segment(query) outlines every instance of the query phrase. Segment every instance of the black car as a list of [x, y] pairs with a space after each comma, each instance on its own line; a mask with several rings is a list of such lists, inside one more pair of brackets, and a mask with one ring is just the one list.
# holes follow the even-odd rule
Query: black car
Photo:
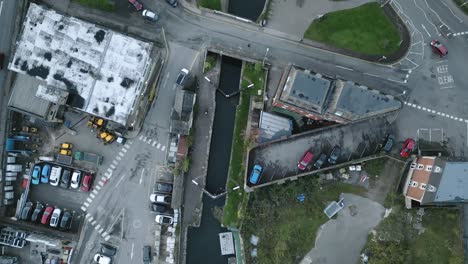
[[60, 224], [60, 228], [63, 230], [69, 230], [71, 228], [72, 218], [72, 214], [70, 212], [66, 211], [63, 215]]
[[62, 176], [60, 180], [60, 187], [67, 188], [69, 188], [71, 180], [71, 174], [70, 170], [64, 170]]
[[323, 165], [327, 159], [327, 155], [323, 153], [321, 153], [319, 157], [315, 163], [314, 162], [314, 167], [318, 169], [320, 169]]
[[177, 7], [178, 3], [178, 1], [176, 0], [167, 0], [165, 1], [173, 7]]
[[27, 202], [24, 207], [21, 213], [21, 220], [29, 220], [33, 211], [33, 203], [31, 202]]
[[162, 193], [166, 193], [170, 194], [172, 193], [173, 185], [169, 183], [163, 182], [157, 182], [156, 187], [156, 191]]
[[151, 247], [149, 246], [144, 246], [143, 249], [143, 262], [144, 264], [148, 264], [151, 263], [152, 259], [151, 252]]
[[332, 150], [328, 159], [328, 162], [331, 164], [335, 164], [341, 153], [341, 149], [340, 147], [336, 145]]
[[166, 204], [158, 203], [151, 203], [151, 210], [158, 213], [172, 213], [172, 209]]
[[40, 222], [45, 206], [38, 202], [33, 212], [31, 219], [31, 221], [36, 222]]
[[386, 138], [383, 145], [383, 150], [386, 152], [390, 152], [394, 145], [395, 141], [395, 137], [393, 135], [389, 134], [387, 134]]
[[101, 243], [101, 250], [100, 252], [104, 255], [111, 257], [115, 255], [117, 250], [115, 247], [108, 244]]

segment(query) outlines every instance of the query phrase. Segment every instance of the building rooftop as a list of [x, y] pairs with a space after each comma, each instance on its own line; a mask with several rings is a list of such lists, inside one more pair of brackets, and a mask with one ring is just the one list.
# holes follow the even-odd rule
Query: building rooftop
[[322, 113], [332, 82], [332, 80], [323, 77], [319, 74], [309, 73], [311, 72], [299, 69], [295, 67], [291, 67], [289, 75], [283, 89], [283, 92], [280, 99], [285, 102], [295, 105], [304, 109]]
[[364, 86], [360, 86], [350, 81], [337, 80], [335, 88], [336, 100], [330, 104], [329, 112], [352, 121], [374, 115], [382, 114], [391, 110], [398, 110], [401, 106], [401, 102], [382, 94], [376, 90], [371, 90]]
[[134, 110], [136, 101], [145, 83], [151, 62], [150, 54], [152, 49], [152, 44], [132, 38], [75, 18], [62, 15], [31, 2], [14, 56], [8, 69], [44, 80], [48, 90], [61, 89], [69, 92], [68, 105], [88, 113], [125, 125], [129, 114]]
[[446, 162], [441, 176], [439, 182], [436, 186], [438, 186], [437, 191], [434, 196], [433, 202], [463, 202], [468, 201], [468, 162]]

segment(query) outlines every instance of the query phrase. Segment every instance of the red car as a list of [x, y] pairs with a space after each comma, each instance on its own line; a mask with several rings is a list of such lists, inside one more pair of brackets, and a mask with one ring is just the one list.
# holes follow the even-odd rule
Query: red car
[[86, 192], [90, 191], [92, 183], [93, 183], [93, 176], [90, 174], [85, 174], [85, 175], [82, 182], [81, 189], [81, 190]]
[[432, 40], [430, 44], [434, 52], [438, 54], [441, 57], [447, 56], [448, 52], [447, 48], [443, 45], [437, 40]]
[[143, 5], [139, 2], [136, 0], [128, 0], [130, 4], [132, 4], [137, 11], [139, 11], [143, 9]]
[[55, 207], [49, 206], [45, 209], [45, 210], [42, 216], [41, 223], [45, 225], [48, 225], [50, 222], [54, 208]]
[[407, 158], [413, 150], [415, 146], [415, 141], [413, 139], [409, 138], [407, 139], [406, 139], [403, 145], [403, 147], [400, 153], [400, 154], [403, 158]]
[[298, 168], [301, 170], [305, 170], [312, 160], [313, 159], [313, 155], [310, 151], [306, 151], [298, 163]]

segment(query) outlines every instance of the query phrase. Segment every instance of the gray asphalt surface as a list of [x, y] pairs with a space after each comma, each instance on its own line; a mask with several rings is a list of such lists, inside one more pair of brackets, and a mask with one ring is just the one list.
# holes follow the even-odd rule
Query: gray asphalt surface
[[358, 263], [360, 252], [367, 241], [368, 233], [381, 221], [385, 210], [383, 206], [376, 202], [353, 194], [343, 194], [345, 206], [338, 214], [337, 218], [330, 220], [321, 227], [317, 236], [314, 249], [309, 252], [300, 263], [305, 264], [346, 263]]

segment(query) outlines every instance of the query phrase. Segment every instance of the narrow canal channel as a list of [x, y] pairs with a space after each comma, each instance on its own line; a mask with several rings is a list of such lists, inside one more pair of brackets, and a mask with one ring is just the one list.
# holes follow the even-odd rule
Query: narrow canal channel
[[[216, 106], [209, 157], [206, 184], [206, 189], [213, 194], [217, 194], [224, 190], [228, 173], [236, 110], [238, 99], [238, 95], [227, 99], [218, 92], [216, 94]], [[188, 234], [186, 264], [223, 264], [227, 263], [227, 257], [221, 255], [221, 251], [220, 247], [218, 234], [228, 229], [221, 227], [220, 221], [216, 219], [213, 213], [217, 208], [222, 209], [225, 201], [225, 197], [213, 200], [204, 194], [203, 201], [203, 209], [202, 213], [201, 224], [199, 228], [189, 228]], [[226, 94], [231, 94], [239, 89], [239, 82], [240, 78], [242, 61], [232, 58], [223, 56], [222, 59], [219, 88]]]
[[267, 2], [264, 0], [229, 0], [228, 12], [231, 14], [241, 17], [249, 19], [255, 22], [258, 18], [262, 12], [265, 4]]

